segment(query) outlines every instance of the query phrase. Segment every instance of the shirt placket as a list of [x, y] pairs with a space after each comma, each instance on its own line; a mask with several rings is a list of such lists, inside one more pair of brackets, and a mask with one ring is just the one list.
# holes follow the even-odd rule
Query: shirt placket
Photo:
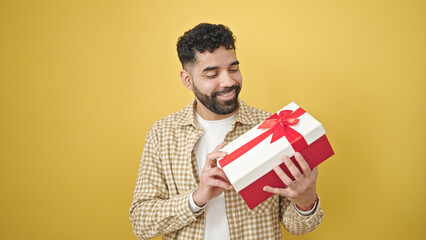
[[[199, 183], [199, 174], [197, 170], [197, 162], [195, 158], [194, 149], [197, 142], [201, 137], [203, 133], [201, 129], [193, 125], [188, 126], [186, 146], [187, 148], [187, 152], [185, 156], [188, 166], [191, 166], [191, 169], [189, 169], [192, 181], [192, 189], [197, 188]], [[205, 215], [203, 214], [198, 216], [200, 223], [196, 227], [194, 239], [203, 239], [204, 231], [205, 219]]]

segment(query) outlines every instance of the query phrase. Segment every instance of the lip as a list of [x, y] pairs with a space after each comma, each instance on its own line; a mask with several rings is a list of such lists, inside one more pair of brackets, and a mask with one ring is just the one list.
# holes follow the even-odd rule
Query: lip
[[235, 90], [232, 90], [232, 91], [220, 94], [217, 95], [217, 97], [224, 101], [230, 100], [234, 98], [235, 94]]

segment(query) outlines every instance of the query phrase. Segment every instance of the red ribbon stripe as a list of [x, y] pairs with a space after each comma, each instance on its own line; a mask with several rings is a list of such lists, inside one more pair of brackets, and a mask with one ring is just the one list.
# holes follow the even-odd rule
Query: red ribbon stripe
[[285, 136], [296, 152], [298, 152], [304, 148], [308, 145], [306, 141], [301, 134], [289, 126], [299, 123], [299, 117], [305, 113], [303, 109], [299, 107], [296, 111], [287, 110], [283, 110], [279, 112], [279, 114], [276, 113], [268, 118], [261, 124], [259, 125], [258, 129], [267, 129], [267, 130], [231, 153], [219, 161], [221, 166], [224, 167], [236, 159], [244, 154], [271, 135], [272, 135], [271, 143], [276, 141]]

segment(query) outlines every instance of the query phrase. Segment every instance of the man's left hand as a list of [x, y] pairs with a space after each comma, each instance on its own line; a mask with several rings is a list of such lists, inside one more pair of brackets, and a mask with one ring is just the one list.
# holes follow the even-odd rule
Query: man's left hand
[[277, 188], [266, 186], [263, 189], [264, 191], [286, 197], [292, 202], [302, 209], [309, 209], [314, 203], [316, 199], [316, 184], [318, 173], [317, 166], [311, 170], [309, 166], [301, 154], [297, 152], [295, 153], [295, 157], [303, 172], [302, 173], [287, 155], [282, 158], [285, 164], [295, 179], [294, 181], [287, 175], [285, 173], [278, 165], [273, 168], [275, 172], [283, 182], [287, 186], [284, 188]]

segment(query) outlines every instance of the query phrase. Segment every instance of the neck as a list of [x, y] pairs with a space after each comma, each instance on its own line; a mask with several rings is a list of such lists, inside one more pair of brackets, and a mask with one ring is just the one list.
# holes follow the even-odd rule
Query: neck
[[207, 120], [211, 121], [224, 119], [229, 117], [233, 115], [238, 109], [238, 107], [234, 112], [227, 114], [223, 115], [214, 113], [208, 109], [200, 102], [199, 102], [197, 98], [196, 103], [196, 107], [195, 109], [199, 116], [205, 120]]

